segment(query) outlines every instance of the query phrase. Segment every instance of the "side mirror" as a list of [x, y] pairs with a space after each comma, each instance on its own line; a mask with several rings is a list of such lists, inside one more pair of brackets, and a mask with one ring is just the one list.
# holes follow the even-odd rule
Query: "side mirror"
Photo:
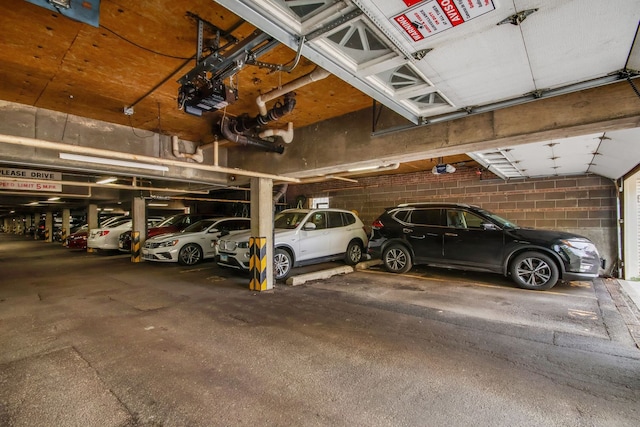
[[209, 233], [216, 233], [220, 231], [216, 228], [212, 228], [207, 231]]
[[483, 230], [498, 230], [498, 228], [495, 224], [491, 223], [483, 223], [482, 226]]
[[316, 229], [316, 224], [312, 222], [309, 221], [304, 224], [303, 229], [307, 231], [314, 230]]

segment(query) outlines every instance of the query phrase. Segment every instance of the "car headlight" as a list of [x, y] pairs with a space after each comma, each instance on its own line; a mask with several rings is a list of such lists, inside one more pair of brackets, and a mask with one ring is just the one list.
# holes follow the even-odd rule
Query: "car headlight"
[[237, 247], [241, 249], [248, 249], [249, 247], [249, 242], [247, 241], [243, 242], [241, 242], [237, 244]]
[[171, 247], [176, 245], [179, 241], [180, 240], [176, 239], [174, 240], [162, 242], [158, 244], [158, 247]]

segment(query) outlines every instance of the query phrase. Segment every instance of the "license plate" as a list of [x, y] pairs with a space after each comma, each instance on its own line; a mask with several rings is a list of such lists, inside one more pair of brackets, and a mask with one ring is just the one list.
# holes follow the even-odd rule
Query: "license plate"
[[225, 262], [229, 261], [228, 260], [228, 255], [224, 254], [220, 254], [220, 261]]

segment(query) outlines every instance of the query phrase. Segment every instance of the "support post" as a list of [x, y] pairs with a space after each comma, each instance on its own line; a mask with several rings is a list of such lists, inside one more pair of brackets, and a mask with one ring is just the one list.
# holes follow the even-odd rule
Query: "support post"
[[[88, 226], [87, 231], [87, 239], [89, 238], [91, 230], [99, 227], [98, 209], [96, 204], [89, 204], [87, 212], [87, 222]], [[90, 248], [87, 248], [87, 252], [94, 252], [94, 249]]]
[[274, 285], [273, 270], [273, 203], [272, 199], [273, 185], [273, 180], [266, 178], [251, 178], [251, 229], [250, 250], [251, 257], [250, 266], [250, 274], [251, 278], [250, 285], [251, 290], [259, 291], [272, 290]]

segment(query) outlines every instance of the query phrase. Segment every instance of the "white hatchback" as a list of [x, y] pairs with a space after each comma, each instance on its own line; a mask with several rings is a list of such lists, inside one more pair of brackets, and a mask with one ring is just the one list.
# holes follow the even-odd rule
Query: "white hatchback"
[[[368, 239], [364, 224], [354, 213], [346, 210], [328, 208], [326, 209], [289, 209], [276, 214], [274, 221], [274, 279], [279, 280], [287, 278], [294, 267], [341, 259], [350, 265], [354, 265], [360, 261], [363, 255], [363, 249], [367, 247]], [[250, 232], [240, 232], [221, 238], [218, 243], [218, 265], [249, 271], [249, 244]]]
[[147, 261], [166, 262], [177, 262], [183, 265], [194, 265], [203, 259], [215, 257], [218, 237], [224, 233], [250, 229], [250, 219], [237, 217], [222, 218], [204, 219], [191, 225], [180, 232], [159, 235], [146, 240], [142, 249], [142, 258]]

